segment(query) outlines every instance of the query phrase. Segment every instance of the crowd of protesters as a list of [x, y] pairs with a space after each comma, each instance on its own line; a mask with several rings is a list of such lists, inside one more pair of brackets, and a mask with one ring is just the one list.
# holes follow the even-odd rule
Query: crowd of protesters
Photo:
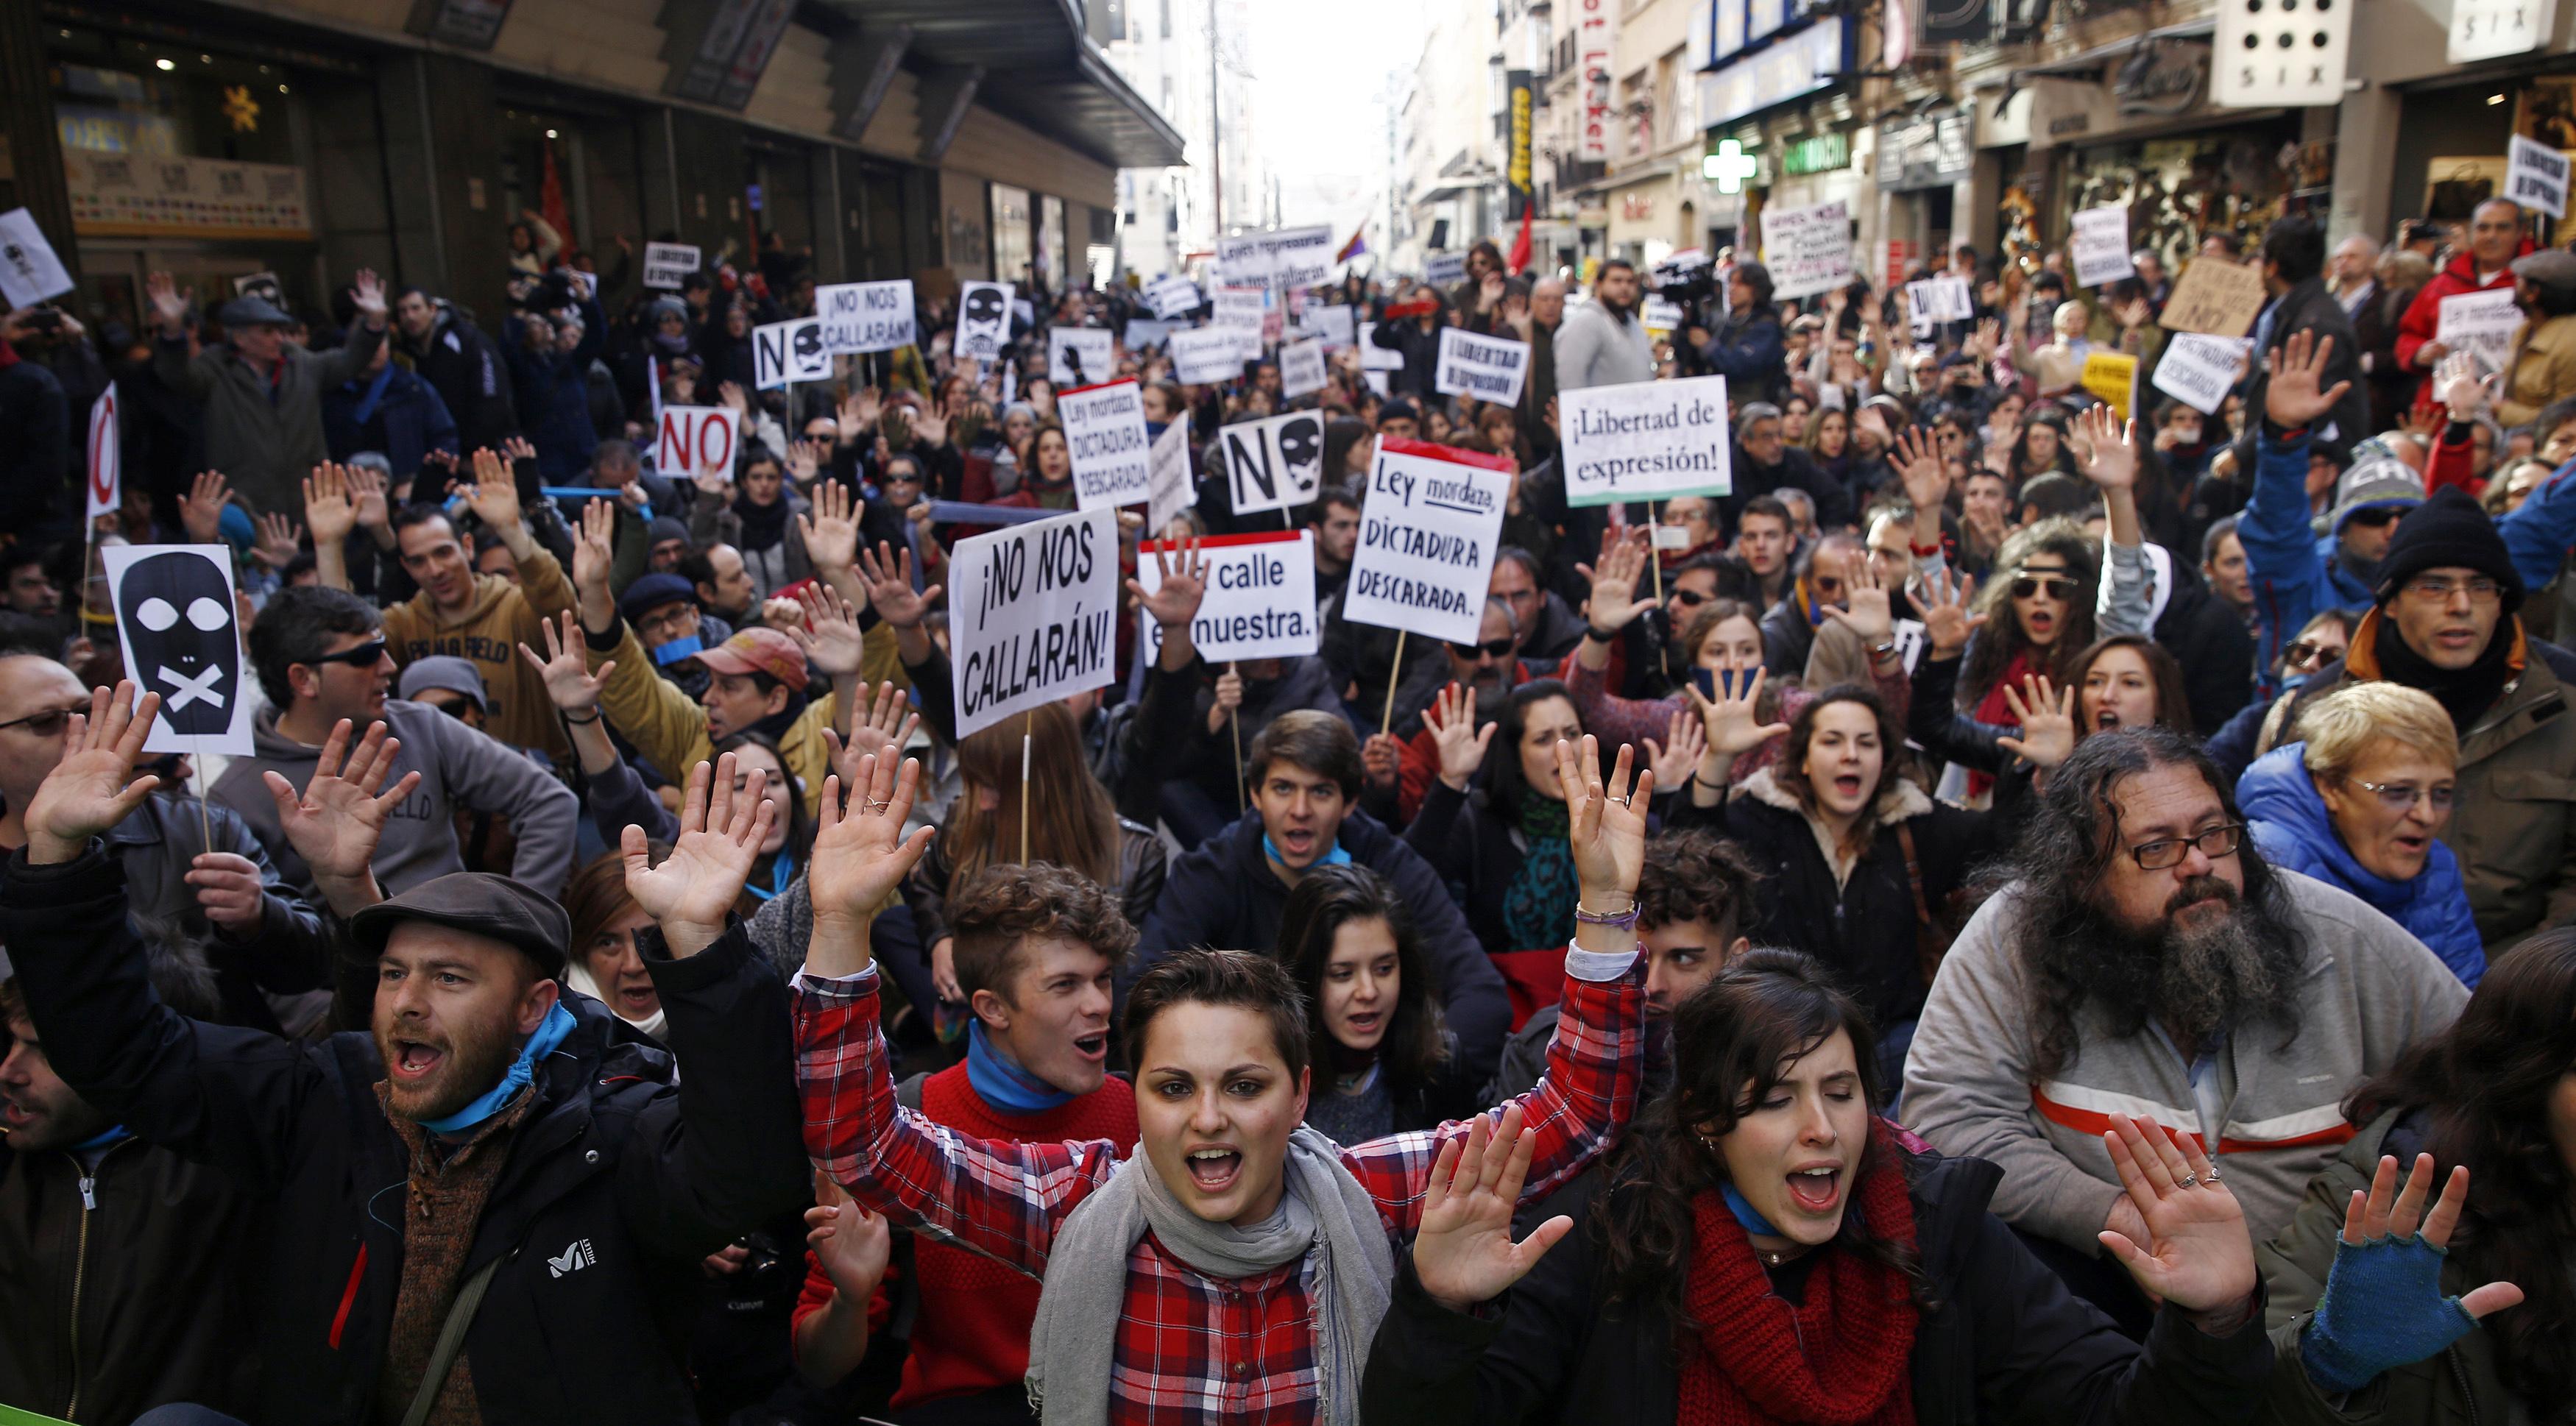
[[[136, 331], [27, 308], [0, 323], [0, 1404], [80, 1423], [957, 1423], [2569, 1421], [2576, 1368], [2576, 657], [2553, 639], [2576, 598], [2576, 257], [2502, 200], [2386, 249], [2295, 215], [2203, 247], [2262, 274], [2245, 366], [2212, 411], [2161, 394], [2163, 265], [2086, 290], [2057, 251], [1984, 254], [1789, 300], [1748, 252], [1668, 284], [1617, 259], [1532, 277], [1479, 242], [1456, 289], [1369, 276], [1271, 296], [1275, 343], [1355, 307], [1321, 390], [1288, 397], [1270, 349], [1223, 383], [1181, 384], [1136, 284], [1063, 292], [1023, 281], [1000, 362], [957, 356], [955, 294], [918, 287], [916, 343], [759, 391], [751, 330], [814, 310], [805, 261], [779, 249], [640, 292], [542, 223], [523, 232], [498, 320], [360, 271], [319, 311], [248, 294], [212, 307], [156, 274]], [[1046, 354], [1053, 329], [1104, 326], [1155, 435], [1185, 423], [1194, 501], [1161, 530], [1125, 510], [1117, 681], [961, 738], [944, 586], [957, 540], [1078, 499]], [[1402, 638], [1343, 613], [1379, 443], [1401, 438], [1502, 466], [1510, 492], [1474, 643]], [[250, 752], [155, 752], [99, 554], [117, 545], [216, 545], [234, 564]], [[1321, 490], [1285, 518], [1314, 537], [1316, 653], [1214, 663], [1194, 643], [1209, 538], [1278, 527], [1231, 504], [1221, 429], [1297, 407], [1321, 415]], [[1559, 397], [1599, 385], [1724, 376], [1732, 472], [1724, 490], [1620, 505], [1568, 501]], [[122, 393], [122, 507], [82, 528], [80, 415], [111, 379]], [[1445, 328], [1529, 345], [1516, 402], [1441, 393]], [[732, 470], [660, 471], [656, 413], [728, 405], [743, 430]], [[2507, 287], [2527, 318], [2499, 361], [2441, 341], [2443, 299]], [[1905, 282], [1961, 278], [1970, 317], [1917, 321]]]

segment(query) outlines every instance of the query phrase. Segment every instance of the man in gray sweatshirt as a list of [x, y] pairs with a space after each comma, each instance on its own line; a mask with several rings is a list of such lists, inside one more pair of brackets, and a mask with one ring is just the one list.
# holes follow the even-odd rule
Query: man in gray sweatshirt
[[310, 873], [282, 833], [276, 798], [263, 775], [275, 771], [300, 795], [334, 726], [347, 719], [353, 741], [379, 720], [401, 744], [387, 784], [416, 769], [423, 781], [392, 815], [373, 858], [374, 872], [389, 896], [448, 873], [466, 871], [453, 817], [459, 808], [492, 814], [508, 823], [516, 842], [509, 875], [544, 896], [557, 896], [570, 874], [580, 813], [575, 794], [528, 757], [428, 705], [388, 698], [395, 672], [375, 606], [347, 591], [309, 585], [281, 590], [260, 613], [249, 634], [250, 658], [273, 708], [254, 721], [254, 755], [234, 759], [210, 789], [213, 801], [238, 813], [259, 838], [284, 879], [311, 900], [316, 894]]
[[2239, 1202], [2257, 1243], [2284, 1229], [2307, 1186], [2354, 1134], [2340, 1106], [2358, 1082], [2387, 1070], [2409, 1045], [2448, 1026], [2468, 994], [2432, 951], [2355, 896], [2262, 862], [2218, 771], [2185, 733], [2145, 726], [2092, 735], [2052, 775], [2017, 852], [2017, 878], [1976, 914], [1942, 963], [1911, 1046], [1901, 1118], [1945, 1155], [1986, 1158], [2004, 1171], [1991, 1205], [2081, 1292], [2122, 1315], [2103, 1295], [2127, 1280], [2099, 1251], [2099, 1231], [2144, 1232], [2113, 1171], [2102, 1134], [2116, 1111], [2199, 1137]]

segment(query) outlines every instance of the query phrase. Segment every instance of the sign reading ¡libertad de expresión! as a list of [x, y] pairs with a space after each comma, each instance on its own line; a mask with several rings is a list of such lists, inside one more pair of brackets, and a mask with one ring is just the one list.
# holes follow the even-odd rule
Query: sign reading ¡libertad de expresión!
[[1566, 391], [1558, 396], [1565, 454], [1566, 498], [1569, 505], [1593, 505], [1687, 494], [1721, 496], [1731, 492], [1731, 452], [1725, 377], [1712, 376], [1674, 381], [1653, 381]]

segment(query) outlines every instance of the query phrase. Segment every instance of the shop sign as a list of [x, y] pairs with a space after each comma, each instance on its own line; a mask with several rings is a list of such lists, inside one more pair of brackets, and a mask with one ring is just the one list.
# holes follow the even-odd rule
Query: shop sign
[[1617, 0], [1575, 0], [1576, 56], [1582, 104], [1577, 159], [1586, 162], [1605, 162], [1611, 157], [1609, 137], [1616, 109], [1611, 80], [1618, 7]]
[[1620, 215], [1623, 220], [1631, 222], [1650, 222], [1654, 216], [1655, 204], [1652, 192], [1640, 190], [1622, 194], [1620, 201]]
[[1848, 15], [1828, 19], [1700, 78], [1699, 109], [1704, 125], [1725, 125], [1753, 113], [1833, 85], [1852, 68], [1854, 20]]
[[2208, 94], [2212, 48], [2206, 43], [2170, 40], [2143, 44], [2116, 70], [2110, 85], [2121, 118], [2165, 118], [2183, 115], [2199, 107]]
[[2033, 150], [2086, 141], [2092, 137], [2116, 132], [2121, 125], [2110, 89], [2102, 84], [2059, 82], [2039, 86], [2030, 102], [2029, 145]]
[[1908, 120], [1882, 124], [1879, 128], [1876, 167], [1877, 182], [1881, 188], [1900, 191], [1952, 185], [1972, 172], [1971, 119], [1968, 110], [1956, 109], [1924, 114]]
[[2532, 51], [2541, 47], [2554, 30], [2556, 0], [2453, 0], [2448, 38], [2447, 59], [2454, 65]]
[[293, 166], [234, 162], [203, 158], [110, 153], [65, 148], [62, 152], [76, 232], [97, 236], [191, 235], [209, 237], [310, 238], [311, 224], [303, 170]]
[[1850, 138], [1849, 133], [1837, 131], [1805, 138], [1785, 143], [1782, 154], [1782, 169], [1785, 174], [1794, 176], [1836, 171], [1850, 167]]

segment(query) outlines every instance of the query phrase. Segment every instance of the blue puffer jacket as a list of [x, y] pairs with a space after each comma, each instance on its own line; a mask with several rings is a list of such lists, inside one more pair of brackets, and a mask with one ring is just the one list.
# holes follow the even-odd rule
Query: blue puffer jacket
[[2407, 881], [2392, 881], [2368, 871], [2351, 855], [2332, 826], [2321, 796], [2303, 762], [2304, 742], [2294, 742], [2265, 754], [2249, 767], [2237, 785], [2237, 800], [2262, 856], [2272, 865], [2291, 869], [2346, 890], [2390, 918], [2429, 948], [2472, 990], [2483, 976], [2485, 957], [2456, 857], [2448, 846], [2435, 840], [2426, 869]]

